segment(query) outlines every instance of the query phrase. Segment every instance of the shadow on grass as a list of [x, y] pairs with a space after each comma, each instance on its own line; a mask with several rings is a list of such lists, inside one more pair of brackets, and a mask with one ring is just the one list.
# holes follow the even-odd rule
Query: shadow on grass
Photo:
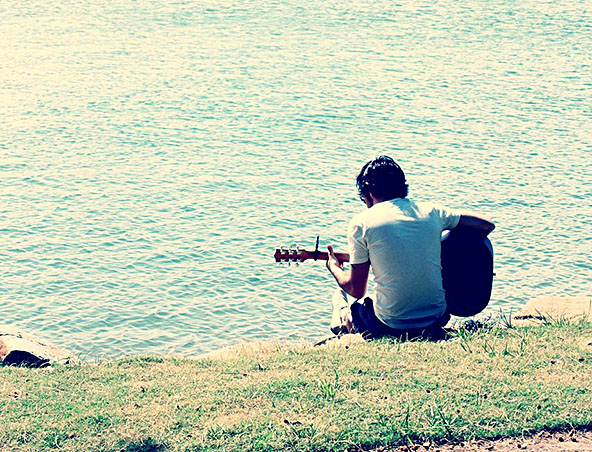
[[122, 441], [116, 452], [164, 452], [167, 448], [164, 444], [156, 443], [152, 438], [148, 437], [137, 441]]

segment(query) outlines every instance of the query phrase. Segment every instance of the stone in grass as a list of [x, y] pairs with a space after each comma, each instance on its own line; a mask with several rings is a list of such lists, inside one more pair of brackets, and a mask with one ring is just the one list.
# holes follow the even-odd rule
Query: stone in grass
[[565, 297], [551, 296], [545, 296], [530, 300], [520, 311], [512, 316], [512, 325], [521, 326], [535, 325], [548, 322], [559, 321], [577, 321], [583, 319], [592, 321], [592, 297], [588, 296]]
[[0, 363], [4, 365], [12, 365], [28, 367], [44, 367], [54, 364], [70, 364], [78, 361], [72, 353], [40, 340], [31, 335], [20, 332], [12, 328], [2, 327], [0, 330]]

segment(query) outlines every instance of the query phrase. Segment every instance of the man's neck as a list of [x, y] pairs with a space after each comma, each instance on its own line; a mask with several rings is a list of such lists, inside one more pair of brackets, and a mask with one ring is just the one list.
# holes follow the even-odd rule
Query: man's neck
[[367, 199], [371, 202], [366, 204], [369, 208], [372, 207], [377, 204], [388, 201], [393, 201], [406, 199], [404, 198], [388, 198], [390, 199], [382, 198], [378, 198], [372, 195]]
[[375, 197], [374, 195], [370, 194], [368, 198], [369, 203], [368, 201], [367, 205], [369, 208], [379, 203], [386, 201], [386, 199], [382, 198]]

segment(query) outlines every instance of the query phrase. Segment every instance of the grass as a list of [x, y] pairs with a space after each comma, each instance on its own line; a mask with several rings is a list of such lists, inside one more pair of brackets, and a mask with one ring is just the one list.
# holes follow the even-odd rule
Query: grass
[[225, 359], [189, 359], [154, 357], [133, 357], [94, 365], [88, 364], [46, 369], [0, 368], [0, 451], [51, 451], [153, 452], [176, 451], [321, 451], [368, 450], [376, 447], [521, 435], [548, 429], [590, 428], [592, 424], [592, 346], [592, 324], [583, 321], [576, 324], [555, 321], [541, 327], [484, 329], [475, 331], [461, 329], [454, 340], [438, 343], [418, 342], [400, 343], [390, 340], [331, 347], [277, 344], [256, 352], [244, 347]]

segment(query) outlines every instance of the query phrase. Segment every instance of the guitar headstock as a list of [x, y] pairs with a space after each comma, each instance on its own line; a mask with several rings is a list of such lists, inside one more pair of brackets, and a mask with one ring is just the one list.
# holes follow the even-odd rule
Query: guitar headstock
[[302, 262], [308, 258], [307, 256], [309, 253], [297, 247], [295, 248], [286, 248], [282, 247], [275, 250], [274, 257], [276, 262]]

